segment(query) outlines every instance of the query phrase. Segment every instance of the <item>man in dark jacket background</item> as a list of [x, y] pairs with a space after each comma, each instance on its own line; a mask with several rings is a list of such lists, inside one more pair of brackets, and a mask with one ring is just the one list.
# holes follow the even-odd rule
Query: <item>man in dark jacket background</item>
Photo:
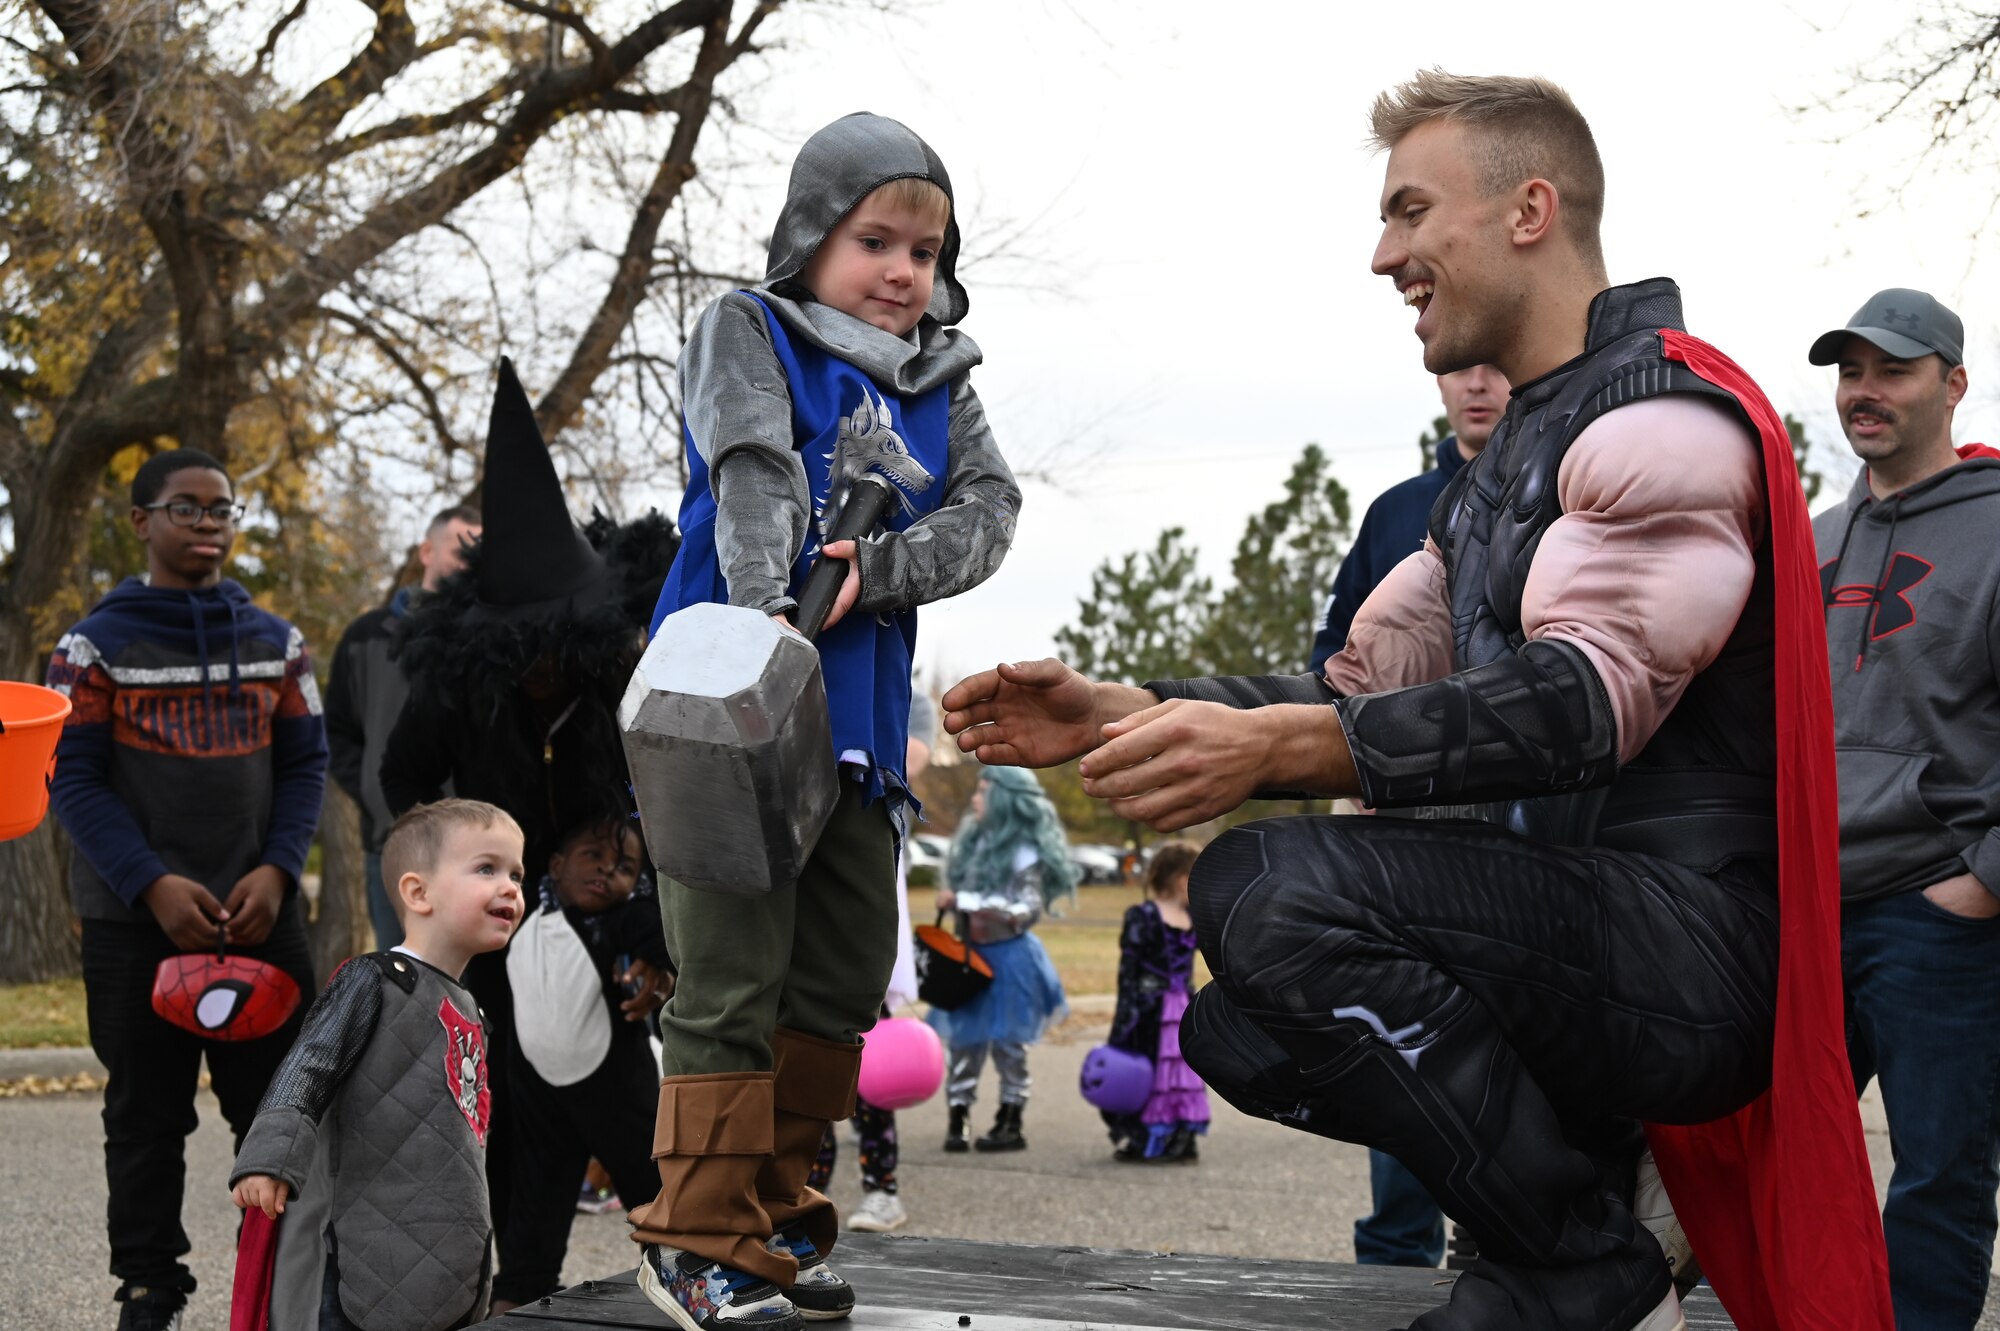
[[[1422, 547], [1430, 510], [1459, 468], [1482, 451], [1506, 407], [1511, 387], [1502, 373], [1494, 366], [1482, 365], [1436, 377], [1451, 433], [1436, 445], [1436, 466], [1387, 489], [1369, 505], [1356, 536], [1335, 577], [1324, 616], [1312, 644], [1308, 669], [1318, 673], [1328, 658], [1342, 650], [1358, 607], [1396, 564]], [[1381, 1210], [1379, 1185], [1376, 1209]]]
[[[1510, 388], [1505, 376], [1493, 365], [1480, 365], [1436, 377], [1451, 433], [1436, 445], [1436, 466], [1385, 491], [1372, 502], [1334, 580], [1325, 615], [1312, 644], [1309, 669], [1317, 674], [1344, 646], [1357, 610], [1387, 573], [1424, 544], [1430, 510], [1458, 470], [1483, 450], [1507, 405]], [[1356, 1222], [1353, 1239], [1358, 1263], [1436, 1268], [1445, 1251], [1444, 1214], [1417, 1178], [1391, 1154], [1370, 1150], [1372, 1213]]]
[[415, 594], [433, 592], [443, 579], [465, 567], [465, 548], [480, 538], [482, 527], [479, 511], [461, 504], [444, 510], [432, 518], [417, 552], [422, 574], [421, 586], [398, 588], [389, 604], [361, 615], [344, 630], [333, 659], [325, 709], [331, 776], [360, 808], [369, 912], [378, 948], [386, 950], [402, 942], [404, 932], [381, 876], [381, 850], [394, 820], [381, 789], [380, 768], [388, 737], [410, 692], [403, 671], [389, 656], [396, 629]]
[[1883, 1217], [1899, 1331], [1969, 1331], [1979, 1319], [1989, 1276], [2000, 1182], [2000, 1024], [2000, 631], [2000, 452], [1977, 444], [1953, 448], [1951, 419], [1967, 388], [1961, 320], [1925, 292], [1890, 288], [1871, 297], [1847, 324], [1813, 343], [1811, 363], [1839, 365], [1835, 407], [1863, 470], [1844, 503], [1815, 520], [1833, 688], [1840, 795], [1843, 950], [1850, 1052], [1857, 1089], [1879, 1076], [1896, 1161]]

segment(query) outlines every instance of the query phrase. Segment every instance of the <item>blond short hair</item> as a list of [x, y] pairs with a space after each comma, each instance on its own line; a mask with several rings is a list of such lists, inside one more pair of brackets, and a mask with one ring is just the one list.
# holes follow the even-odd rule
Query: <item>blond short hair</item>
[[1551, 80], [1536, 76], [1461, 76], [1432, 68], [1377, 96], [1370, 109], [1370, 144], [1379, 150], [1389, 150], [1420, 125], [1444, 118], [1475, 128], [1475, 164], [1480, 187], [1488, 198], [1533, 179], [1542, 178], [1554, 185], [1561, 201], [1566, 233], [1587, 260], [1602, 268], [1601, 225], [1605, 193], [1604, 169], [1589, 125], [1568, 94]]
[[889, 181], [872, 191], [868, 197], [880, 196], [880, 202], [885, 206], [914, 213], [942, 227], [950, 221], [951, 201], [945, 191], [933, 181], [920, 177], [901, 177]]
[[511, 828], [518, 835], [524, 835], [515, 819], [501, 808], [483, 801], [449, 798], [411, 808], [396, 820], [383, 847], [381, 862], [385, 887], [400, 916], [403, 907], [398, 885], [405, 874], [427, 875], [436, 871], [445, 842], [452, 831], [462, 828], [488, 829], [499, 823]]

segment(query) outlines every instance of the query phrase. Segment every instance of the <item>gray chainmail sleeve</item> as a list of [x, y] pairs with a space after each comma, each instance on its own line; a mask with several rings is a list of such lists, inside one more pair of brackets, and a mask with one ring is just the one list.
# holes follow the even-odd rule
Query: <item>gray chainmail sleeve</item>
[[996, 572], [1012, 544], [1022, 500], [1020, 489], [1000, 452], [968, 375], [960, 375], [951, 385], [949, 407], [950, 465], [941, 506], [900, 533], [890, 532], [859, 543], [860, 592], [854, 610], [864, 613], [885, 613], [945, 599], [977, 586]]
[[770, 613], [790, 612], [797, 603], [788, 593], [792, 561], [805, 542], [812, 505], [805, 466], [794, 445], [790, 388], [761, 311], [750, 297], [731, 292], [714, 302], [704, 313], [681, 355], [684, 417], [691, 442], [708, 466], [717, 509], [715, 528], [718, 561], [730, 592], [730, 603]]
[[359, 956], [343, 965], [312, 1005], [297, 1040], [275, 1074], [242, 1145], [229, 1180], [231, 1188], [247, 1175], [263, 1174], [285, 1181], [296, 1197], [305, 1186], [315, 1156], [320, 1122], [337, 1092], [369, 1044], [382, 1009], [381, 985], [385, 982], [373, 961]]

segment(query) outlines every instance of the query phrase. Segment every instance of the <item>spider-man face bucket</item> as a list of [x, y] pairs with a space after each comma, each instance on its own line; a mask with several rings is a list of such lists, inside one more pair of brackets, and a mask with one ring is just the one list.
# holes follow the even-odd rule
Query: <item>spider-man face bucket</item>
[[157, 968], [151, 1000], [154, 1011], [165, 1020], [202, 1038], [231, 1042], [258, 1039], [281, 1028], [300, 1003], [299, 985], [284, 971], [260, 960], [228, 956], [220, 927], [215, 953], [188, 953], [166, 959]]

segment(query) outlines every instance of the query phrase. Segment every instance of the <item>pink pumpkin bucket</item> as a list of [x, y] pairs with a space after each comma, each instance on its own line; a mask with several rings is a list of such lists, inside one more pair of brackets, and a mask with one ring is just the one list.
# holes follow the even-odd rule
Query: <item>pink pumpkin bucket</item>
[[48, 788], [55, 766], [55, 752], [64, 722], [71, 710], [70, 700], [61, 694], [39, 685], [0, 680], [0, 841], [20, 837], [35, 829], [43, 819], [48, 805]]
[[934, 1096], [943, 1084], [946, 1058], [941, 1040], [930, 1026], [915, 1018], [890, 1018], [879, 1021], [865, 1036], [857, 1088], [860, 1098], [882, 1109], [902, 1111]]

